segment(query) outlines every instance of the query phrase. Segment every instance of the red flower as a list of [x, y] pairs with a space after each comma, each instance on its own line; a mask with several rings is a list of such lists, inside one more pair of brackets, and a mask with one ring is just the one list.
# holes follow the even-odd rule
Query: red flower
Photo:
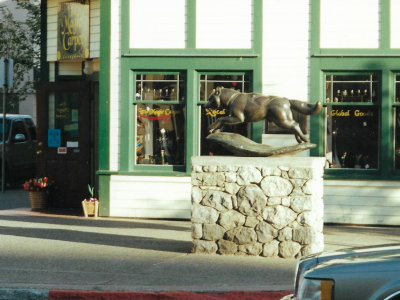
[[42, 191], [46, 190], [50, 187], [56, 182], [53, 180], [50, 181], [48, 177], [42, 177], [44, 178], [38, 177], [40, 178], [32, 178], [26, 181], [25, 182], [23, 186], [24, 190], [29, 191]]

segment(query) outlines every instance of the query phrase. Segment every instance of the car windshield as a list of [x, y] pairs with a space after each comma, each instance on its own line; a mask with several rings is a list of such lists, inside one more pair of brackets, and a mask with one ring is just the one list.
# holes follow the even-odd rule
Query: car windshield
[[[0, 141], [4, 140], [3, 139], [3, 118], [0, 118]], [[6, 124], [5, 128], [6, 138], [8, 137], [8, 134], [10, 126], [10, 120], [7, 120], [5, 126]]]

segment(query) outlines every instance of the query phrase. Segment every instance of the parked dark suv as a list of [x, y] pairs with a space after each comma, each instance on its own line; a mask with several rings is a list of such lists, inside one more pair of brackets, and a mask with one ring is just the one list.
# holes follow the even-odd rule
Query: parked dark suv
[[[33, 177], [35, 175], [36, 163], [36, 128], [31, 116], [24, 115], [6, 114], [5, 132], [6, 148], [5, 157], [6, 183], [13, 184], [19, 183], [26, 179]], [[3, 130], [3, 115], [0, 113], [0, 163], [2, 159], [3, 144], [2, 146]], [[0, 166], [0, 183], [2, 174], [1, 169], [1, 163]]]

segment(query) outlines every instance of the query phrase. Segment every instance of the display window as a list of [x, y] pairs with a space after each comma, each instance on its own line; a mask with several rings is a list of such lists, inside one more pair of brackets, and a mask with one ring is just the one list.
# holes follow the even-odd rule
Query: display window
[[136, 77], [136, 94], [135, 98], [136, 128], [136, 146], [135, 148], [137, 165], [185, 165], [185, 141], [186, 107], [185, 102], [184, 83], [185, 77], [181, 74], [138, 74]]
[[[249, 92], [249, 80], [247, 74], [202, 74], [200, 77], [200, 96], [199, 94], [200, 103], [205, 104], [208, 100], [209, 95], [211, 94], [216, 87], [230, 88], [240, 92]], [[226, 108], [221, 107], [219, 108], [206, 108], [202, 104], [199, 109], [200, 117], [200, 141], [199, 146], [200, 155], [229, 154], [222, 151], [223, 150], [208, 143], [206, 139], [209, 133], [208, 127], [215, 122], [218, 118], [230, 115], [229, 112]], [[243, 123], [236, 125], [224, 127], [224, 131], [238, 133], [249, 138], [249, 131], [248, 124]]]
[[380, 87], [378, 79], [375, 74], [360, 74], [341, 75], [329, 74], [325, 76], [325, 101], [326, 113], [325, 150], [329, 168], [336, 169], [378, 169], [379, 165], [379, 121], [380, 109], [378, 96]]

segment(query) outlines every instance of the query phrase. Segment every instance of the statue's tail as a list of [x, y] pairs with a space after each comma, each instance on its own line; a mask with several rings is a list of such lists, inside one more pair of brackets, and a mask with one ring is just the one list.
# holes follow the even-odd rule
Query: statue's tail
[[309, 115], [313, 115], [319, 113], [322, 109], [322, 103], [319, 101], [313, 104], [298, 100], [294, 100], [290, 99], [291, 108], [301, 113]]

